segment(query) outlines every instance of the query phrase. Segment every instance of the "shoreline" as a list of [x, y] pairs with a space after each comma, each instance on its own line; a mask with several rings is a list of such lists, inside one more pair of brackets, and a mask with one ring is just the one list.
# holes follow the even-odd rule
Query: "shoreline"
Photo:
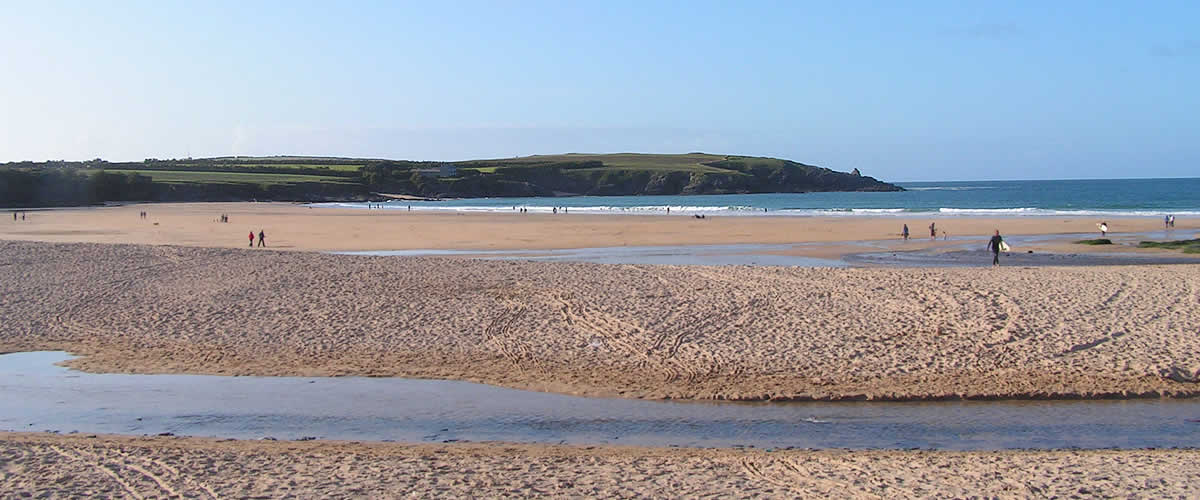
[[470, 495], [638, 496], [671, 497], [708, 495], [767, 496], [908, 497], [934, 494], [953, 496], [1067, 496], [1078, 495], [1188, 497], [1200, 492], [1200, 473], [1185, 465], [1200, 456], [1197, 449], [994, 451], [970, 452], [907, 450], [688, 449], [603, 446], [532, 445], [501, 442], [434, 444], [320, 441], [245, 441], [190, 437], [147, 437], [0, 432], [0, 457], [10, 464], [8, 473], [0, 476], [0, 490], [37, 496], [273, 496], [318, 492], [323, 496], [358, 496], [395, 497], [422, 491], [428, 496], [461, 498]]

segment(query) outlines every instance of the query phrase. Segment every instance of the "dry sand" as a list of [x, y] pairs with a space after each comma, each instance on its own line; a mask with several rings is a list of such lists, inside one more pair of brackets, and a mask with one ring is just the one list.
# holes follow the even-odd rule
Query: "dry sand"
[[[701, 221], [688, 216], [659, 216], [499, 214], [434, 214], [389, 210], [317, 208], [279, 203], [192, 203], [140, 205], [105, 208], [66, 209], [29, 212], [27, 222], [0, 221], [0, 239], [68, 242], [125, 243], [237, 248], [247, 246], [247, 233], [265, 230], [270, 248], [296, 250], [394, 250], [417, 249], [529, 250], [624, 246], [722, 244], [872, 241], [866, 250], [877, 248], [911, 250], [947, 244], [928, 241], [926, 229], [931, 220], [953, 236], [980, 236], [980, 248], [995, 228], [1007, 235], [1078, 233], [1073, 239], [1098, 237], [1094, 219], [1051, 217], [976, 218], [960, 217], [915, 218], [889, 217], [711, 217]], [[1129, 232], [1161, 231], [1161, 218], [1146, 217], [1109, 220], [1114, 236]], [[1180, 220], [1174, 234], [1189, 239], [1200, 226], [1200, 220]], [[798, 253], [816, 257], [830, 257], [830, 248], [796, 249]], [[899, 240], [900, 225], [908, 223], [914, 240], [906, 243]], [[1073, 251], [1104, 251], [1098, 247], [1073, 245]], [[220, 214], [230, 214], [231, 224], [216, 223]], [[842, 249], [848, 252], [864, 251], [860, 246], [846, 245]], [[147, 221], [137, 217], [140, 211], [150, 212]]]
[[839, 269], [613, 265], [348, 256], [311, 253], [158, 246], [0, 242], [0, 350], [63, 349], [88, 356], [73, 366], [99, 371], [283, 375], [390, 375], [459, 379], [523, 388], [580, 394], [656, 398], [771, 399], [863, 399], [1108, 397], [1200, 394], [1200, 265], [1083, 268], [913, 269]]
[[549, 496], [560, 497], [744, 497], [891, 498], [930, 497], [1195, 498], [1200, 495], [1200, 470], [1191, 465], [1200, 459], [1200, 450], [935, 452], [927, 451], [814, 451], [702, 450], [485, 444], [407, 445], [381, 443], [224, 441], [193, 438], [148, 438], [0, 433], [0, 490], [14, 497], [186, 497], [190, 498], [251, 497], [344, 498]]

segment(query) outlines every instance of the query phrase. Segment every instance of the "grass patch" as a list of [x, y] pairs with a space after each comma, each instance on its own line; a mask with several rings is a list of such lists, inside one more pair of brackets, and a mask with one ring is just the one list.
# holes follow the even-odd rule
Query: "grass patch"
[[498, 160], [510, 166], [514, 166], [525, 163], [602, 161], [604, 166], [595, 168], [575, 169], [579, 171], [613, 169], [612, 170], [680, 171], [711, 173], [731, 173], [730, 170], [710, 166], [703, 163], [724, 160], [726, 156], [697, 153], [672, 155], [666, 154], [648, 154], [621, 153], [617, 154], [584, 154], [538, 155], [513, 159]]
[[1074, 242], [1078, 244], [1089, 245], [1109, 245], [1113, 244], [1111, 240], [1106, 238], [1100, 239], [1093, 239], [1081, 240]]
[[1200, 254], [1200, 239], [1194, 239], [1190, 240], [1180, 240], [1163, 242], [1147, 241], [1141, 241], [1137, 247], [1141, 248], [1180, 249], [1185, 253], [1195, 253]]
[[277, 169], [320, 169], [343, 172], [351, 172], [356, 171], [362, 168], [363, 164], [321, 164], [315, 163], [311, 164], [297, 163], [200, 163], [177, 162], [170, 165], [178, 168], [187, 169], [203, 170], [216, 168], [223, 169], [227, 168], [266, 169], [272, 168]]
[[473, 170], [477, 171], [482, 174], [494, 174], [498, 167], [492, 166], [490, 167], [477, 167], [465, 168], [462, 170]]
[[133, 173], [151, 177], [152, 181], [168, 184], [255, 184], [263, 186], [278, 185], [289, 185], [314, 182], [338, 184], [357, 184], [356, 180], [342, 177], [310, 175], [225, 172], [154, 170], [119, 170], [115, 169], [106, 171], [116, 173]]

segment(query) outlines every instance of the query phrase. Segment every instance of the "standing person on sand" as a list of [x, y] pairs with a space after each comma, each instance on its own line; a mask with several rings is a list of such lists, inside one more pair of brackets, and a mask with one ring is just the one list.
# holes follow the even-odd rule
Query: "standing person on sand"
[[988, 244], [988, 248], [993, 254], [993, 260], [992, 265], [995, 266], [999, 265], [998, 254], [1000, 253], [1003, 240], [998, 230], [995, 230], [994, 234]]
[[259, 243], [258, 246], [261, 247], [265, 247], [265, 235], [264, 231], [260, 229], [260, 231], [258, 234]]
[[1106, 236], [1106, 234], [1108, 231], [1108, 227], [1106, 221], [1102, 221], [1098, 226], [1101, 232], [1102, 237]]
[[907, 241], [909, 240], [910, 232], [908, 227], [907, 224], [904, 224], [902, 230], [902, 234], [903, 240]]
[[936, 240], [937, 233], [936, 228], [936, 224], [935, 222], [931, 222], [929, 226], [930, 232], [930, 238], [934, 240]]
[[249, 246], [252, 247], [253, 247], [254, 243], [255, 234], [251, 231], [249, 234]]

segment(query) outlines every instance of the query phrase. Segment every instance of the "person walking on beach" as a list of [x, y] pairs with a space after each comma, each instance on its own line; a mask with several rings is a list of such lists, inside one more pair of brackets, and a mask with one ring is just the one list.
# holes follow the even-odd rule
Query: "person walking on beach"
[[255, 234], [251, 231], [249, 234], [249, 246], [252, 247], [253, 247], [254, 243]]
[[261, 247], [265, 247], [265, 235], [264, 231], [260, 229], [260, 231], [258, 234], [258, 246]]
[[1169, 227], [1174, 228], [1175, 226], [1175, 217], [1173, 214], [1169, 216]]
[[903, 240], [907, 241], [909, 240], [910, 232], [908, 227], [907, 224], [904, 224], [902, 230], [902, 234]]
[[937, 233], [936, 228], [935, 222], [931, 222], [929, 226], [930, 232], [930, 236], [931, 240], [936, 240]]
[[988, 244], [988, 248], [993, 254], [993, 260], [992, 265], [996, 267], [999, 263], [998, 256], [1001, 250], [1003, 244], [1003, 240], [997, 228], [994, 233]]
[[1170, 227], [1170, 215], [1164, 215], [1164, 229], [1166, 229]]
[[1108, 231], [1108, 227], [1106, 221], [1102, 221], [1098, 226], [1101, 232], [1102, 237], [1106, 236], [1106, 234]]

